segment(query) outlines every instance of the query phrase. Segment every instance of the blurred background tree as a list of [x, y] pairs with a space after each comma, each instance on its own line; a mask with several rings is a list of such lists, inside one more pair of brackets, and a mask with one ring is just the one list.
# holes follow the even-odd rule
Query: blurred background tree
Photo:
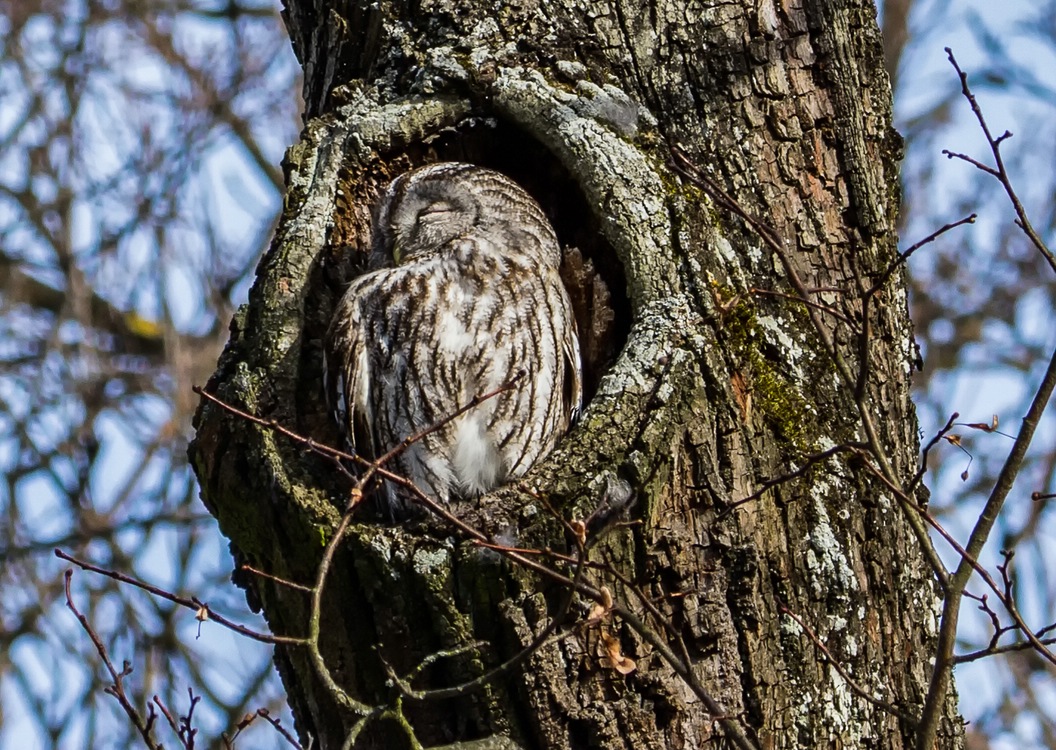
[[[54, 546], [207, 601], [219, 609], [247, 613], [243, 594], [229, 584], [232, 564], [214, 521], [202, 507], [185, 457], [196, 383], [202, 383], [215, 365], [234, 306], [244, 299], [256, 262], [268, 242], [282, 196], [281, 156], [299, 132], [299, 71], [275, 5], [268, 0], [165, 2], [7, 0], [0, 14], [0, 468], [0, 748], [134, 747], [134, 732], [112, 698], [102, 693], [101, 664], [94, 647], [64, 606], [62, 563], [51, 554]], [[127, 658], [136, 669], [129, 679], [141, 707], [154, 694], [175, 710], [186, 711], [189, 686], [203, 699], [196, 712], [203, 748], [257, 707], [285, 710], [268, 648], [208, 626], [198, 639], [194, 616], [97, 575], [74, 577], [74, 595], [118, 663]], [[275, 747], [279, 736], [261, 721], [261, 736], [242, 746]]]
[[[130, 747], [136, 734], [104, 688], [98, 653], [63, 604], [63, 564], [51, 554], [55, 547], [203, 600], [260, 628], [229, 580], [232, 562], [214, 521], [201, 506], [185, 455], [195, 385], [209, 375], [281, 206], [283, 183], [279, 161], [299, 130], [299, 72], [275, 6], [266, 0], [168, 2], [0, 0], [0, 468], [0, 748]], [[882, 20], [900, 130], [905, 138], [903, 246], [974, 211], [978, 224], [952, 232], [913, 257], [912, 304], [926, 369], [917, 377], [918, 407], [926, 438], [958, 410], [964, 421], [1017, 423], [1053, 345], [1056, 283], [1021, 233], [999, 184], [965, 163], [945, 159], [942, 148], [986, 158], [985, 146], [942, 49], [953, 46], [995, 130], [1016, 133], [1003, 153], [1038, 231], [1051, 242], [1056, 232], [1056, 2], [892, 0], [883, 4]], [[199, 746], [210, 746], [258, 707], [287, 716], [268, 648], [195, 621], [192, 615], [102, 577], [77, 574], [73, 593], [115, 660], [134, 663], [129, 683], [140, 706], [155, 694], [176, 710], [186, 710], [188, 687], [203, 698], [195, 712]], [[1050, 668], [1027, 651], [960, 666], [961, 701], [977, 748], [1056, 747], [1056, 686]], [[1048, 623], [1056, 612], [1056, 562], [1047, 503], [1031, 501], [1029, 492], [1054, 490], [1056, 431], [1050, 419], [1041, 426], [1019, 488], [1006, 507], [984, 562], [992, 568], [1002, 548], [1015, 548], [1019, 605], [1030, 622]], [[968, 529], [1010, 444], [1001, 435], [965, 432], [966, 454], [949, 445], [932, 455], [932, 508], [955, 535]], [[961, 651], [984, 647], [991, 635], [989, 618], [964, 613]], [[238, 742], [248, 748], [280, 747], [284, 741], [268, 726], [256, 722]]]

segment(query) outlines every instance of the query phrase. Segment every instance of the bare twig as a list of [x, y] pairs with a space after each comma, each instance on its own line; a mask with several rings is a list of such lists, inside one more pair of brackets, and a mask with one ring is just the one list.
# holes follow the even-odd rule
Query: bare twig
[[301, 750], [302, 746], [296, 739], [281, 723], [280, 718], [271, 716], [268, 710], [264, 708], [257, 709], [256, 715], [262, 718], [270, 724], [286, 741], [290, 745]]
[[946, 424], [931, 438], [922, 451], [922, 456], [920, 466], [917, 472], [905, 490], [906, 495], [911, 496], [927, 471], [928, 457], [930, 452], [953, 428], [956, 420], [960, 415], [956, 412], [951, 414]]
[[[987, 656], [1031, 649], [1037, 650], [1036, 642], [1040, 642], [1045, 647], [1056, 644], [1056, 638], [1043, 638], [1045, 634], [1056, 628], [1056, 623], [1051, 624], [1033, 633], [1033, 638], [1029, 637], [1025, 640], [1003, 646], [999, 645], [1000, 640], [1007, 632], [1026, 632], [1021, 619], [1014, 618], [1015, 622], [1011, 625], [1002, 624], [998, 615], [989, 605], [987, 595], [976, 596], [966, 590], [963, 596], [979, 602], [979, 610], [985, 613], [991, 621], [993, 631], [990, 641], [986, 647], [970, 653], [953, 656], [954, 664], [968, 663]], [[1009, 569], [1012, 552], [1007, 550], [1002, 552], [1006, 559], [1005, 563], [998, 566], [1003, 581], [1003, 593], [998, 593], [998, 598], [1007, 607], [1006, 601], [1013, 601], [1013, 587]], [[996, 587], [991, 580], [988, 584], [992, 589]]]
[[[524, 371], [520, 371], [512, 378], [490, 392], [475, 396], [471, 400], [437, 422], [407, 437], [381, 457], [373, 460], [319, 443], [312, 438], [300, 434], [282, 425], [275, 420], [264, 419], [226, 402], [197, 385], [192, 388], [193, 392], [225, 410], [241, 418], [280, 433], [292, 441], [329, 460], [337, 466], [342, 475], [354, 483], [354, 487], [362, 491], [368, 481], [376, 475], [405, 486], [409, 481], [385, 469], [386, 464], [412, 445], [444, 427], [457, 418], [486, 401], [511, 390], [524, 375]], [[361, 477], [354, 477], [344, 465], [342, 461], [353, 461], [367, 468]], [[353, 503], [359, 498], [353, 495]]]
[[747, 738], [741, 728], [727, 713], [724, 708], [711, 697], [692, 668], [692, 662], [681, 659], [672, 650], [667, 642], [658, 636], [654, 630], [645, 625], [632, 611], [616, 603], [611, 611], [627, 624], [646, 641], [681, 678], [707, 709], [709, 713], [721, 723], [728, 741], [741, 750], [759, 750], [758, 746]]
[[[953, 547], [961, 558], [961, 563], [978, 574], [998, 597], [1010, 615], [1016, 623], [1017, 628], [1023, 633], [1038, 653], [1056, 667], [1056, 656], [1040, 640], [1030, 627], [1026, 624], [1019, 612], [1014, 599], [1009, 589], [1000, 587], [990, 574], [978, 561], [976, 555], [971, 554], [969, 550], [959, 544], [956, 540], [933, 516], [922, 509], [921, 513], [929, 524]], [[940, 629], [940, 644], [942, 634]]]
[[[1029, 640], [1024, 640], [1009, 644], [989, 646], [985, 648], [963, 654], [955, 655], [953, 661], [955, 665], [973, 662], [986, 657], [1035, 649], [1035, 644]], [[1041, 643], [1047, 646], [1056, 645], [1056, 638], [1049, 637], [1040, 639]], [[1014, 628], [1003, 626], [1003, 632], [1011, 632]], [[1048, 629], [1052, 628], [1051, 624]]]
[[[669, 640], [665, 641], [635, 615], [631, 614], [627, 608], [614, 602], [611, 611], [626, 622], [632, 629], [656, 650], [660, 656], [684, 681], [691, 690], [702, 702], [714, 718], [720, 722], [733, 744], [742, 750], [758, 750], [757, 745], [746, 737], [734, 719], [730, 717], [723, 707], [714, 700], [699, 681], [692, 669], [693, 660], [690, 656], [684, 640], [672, 622], [658, 610], [655, 604], [614, 565], [607, 560], [606, 572], [611, 575], [633, 594], [649, 615], [653, 617], [663, 630]], [[674, 648], [678, 649], [680, 654], [675, 653]]]
[[311, 587], [300, 584], [272, 575], [257, 569], [247, 564], [242, 564], [240, 568], [259, 577], [271, 580], [285, 587], [307, 592], [313, 591]]
[[385, 466], [394, 458], [405, 451], [412, 445], [443, 428], [457, 418], [488, 400], [496, 397], [513, 389], [519, 381], [526, 376], [526, 371], [521, 370], [512, 378], [493, 390], [480, 395], [476, 395], [468, 402], [437, 422], [405, 438], [390, 450], [370, 463], [366, 473], [360, 479], [360, 488], [364, 488], [366, 483], [378, 469]]
[[183, 746], [185, 750], [194, 750], [195, 740], [198, 731], [192, 727], [192, 721], [194, 710], [200, 700], [189, 687], [188, 692], [190, 701], [187, 713], [183, 716], [175, 717], [156, 694], [151, 700], [158, 708]]
[[228, 750], [233, 750], [235, 740], [251, 725], [259, 718], [265, 721], [291, 746], [299, 750], [310, 750], [311, 744], [306, 748], [300, 744], [297, 740], [282, 724], [280, 719], [271, 715], [267, 708], [262, 707], [253, 713], [245, 715], [236, 726], [234, 734], [229, 737], [225, 732], [220, 738]]
[[[988, 572], [926, 509], [911, 503], [909, 497], [904, 495], [903, 491], [895, 485], [890, 483], [880, 470], [869, 461], [867, 454], [861, 453], [865, 468], [886, 485], [905, 507], [913, 507], [921, 516], [960, 556], [961, 564], [966, 565], [980, 576], [988, 586], [998, 597], [1016, 622], [1019, 628], [1043, 657], [1056, 664], [1056, 658], [1039, 639], [1038, 635], [1029, 628], [1019, 613], [1014, 601], [1007, 598], [1005, 593]], [[958, 601], [964, 593], [963, 586], [958, 595]], [[943, 632], [940, 627], [940, 639]]]
[[868, 446], [860, 443], [847, 443], [838, 445], [805, 458], [803, 464], [794, 470], [778, 477], [766, 480], [760, 483], [759, 489], [747, 496], [732, 503], [721, 511], [716, 519], [720, 519], [735, 509], [757, 499], [774, 487], [788, 482], [804, 475], [815, 465], [843, 452], [858, 451]]
[[62, 550], [58, 549], [53, 551], [57, 557], [72, 563], [85, 570], [105, 576], [122, 583], [134, 586], [158, 597], [195, 611], [200, 620], [210, 620], [228, 629], [250, 638], [264, 643], [294, 645], [305, 645], [305, 639], [285, 636], [277, 636], [261, 633], [234, 622], [212, 611], [207, 604], [196, 598], [181, 597], [170, 592], [114, 570], [100, 567], [71, 556]]
[[880, 276], [873, 286], [865, 292], [865, 297], [871, 297], [880, 291], [896, 270], [906, 262], [920, 248], [932, 242], [945, 233], [957, 227], [967, 224], [973, 224], [977, 218], [977, 214], [973, 213], [968, 216], [954, 222], [946, 224], [902, 252], [897, 257]]
[[[944, 602], [934, 666], [917, 739], [918, 750], [930, 750], [935, 741], [952, 674], [955, 641], [962, 593], [972, 573], [978, 566], [977, 560], [1021, 468], [1039, 420], [1049, 401], [1056, 382], [1056, 351], [1054, 351], [1010, 452], [1004, 463], [993, 488], [970, 534], [959, 564], [951, 577]], [[949, 59], [960, 79], [963, 95], [968, 101], [989, 144], [997, 166], [996, 170], [974, 162], [979, 168], [996, 177], [1004, 187], [1018, 217], [1017, 223], [1052, 268], [1056, 271], [1056, 259], [1033, 228], [1018, 197], [1013, 189], [1000, 152], [1000, 145], [1010, 134], [1006, 133], [996, 139], [992, 136], [977, 102], [968, 85], [967, 76], [959, 67], [950, 49], [946, 48]], [[1036, 650], [1051, 660], [1052, 654], [1029, 629], [1023, 626], [1023, 632]], [[1014, 601], [1005, 602], [1011, 615], [1019, 621]]]
[[321, 629], [322, 601], [325, 585], [334, 556], [350, 524], [355, 507], [349, 507], [344, 513], [336, 530], [324, 549], [323, 556], [317, 569], [315, 583], [313, 587], [308, 628], [309, 632], [307, 642], [310, 658], [317, 674], [331, 695], [341, 707], [354, 714], [363, 717], [371, 714], [374, 709], [370, 706], [352, 698], [334, 679], [319, 648]]
[[[844, 314], [827, 305], [816, 302], [810, 299], [804, 299], [799, 296], [777, 291], [763, 289], [756, 287], [752, 287], [747, 291], [754, 295], [778, 297], [784, 299], [807, 305], [825, 313], [845, 324], [850, 326], [851, 322]], [[827, 292], [842, 293], [843, 290], [838, 290], [827, 288], [823, 289], [813, 289], [807, 290], [812, 293]]]
[[835, 668], [851, 690], [876, 708], [898, 717], [911, 725], [916, 725], [917, 718], [907, 713], [900, 708], [878, 698], [857, 683], [838, 660], [831, 653], [817, 635], [807, 626], [805, 622], [784, 603], [778, 600], [778, 607], [779, 611], [791, 618], [822, 653], [830, 664]]
[[193, 392], [232, 414], [240, 418], [284, 435], [292, 441], [321, 456], [330, 460], [345, 477], [354, 482], [355, 479], [341, 461], [366, 461], [352, 454], [318, 443], [314, 439], [299, 434], [283, 426], [275, 420], [261, 418], [224, 401], [199, 386], [192, 386]]
[[139, 733], [145, 744], [150, 750], [162, 750], [162, 745], [153, 739], [153, 727], [155, 716], [152, 709], [148, 712], [148, 717], [144, 719], [130, 701], [124, 689], [124, 680], [132, 671], [132, 665], [126, 661], [119, 672], [115, 667], [104, 644], [87, 619], [74, 604], [71, 592], [72, 570], [68, 569], [65, 573], [65, 593], [67, 606], [77, 619], [91, 640], [111, 677], [111, 684], [106, 688], [106, 692], [115, 697], [127, 716]]
[[967, 74], [961, 69], [950, 48], [946, 46], [945, 51], [961, 82], [962, 94], [967, 100], [986, 138], [996, 165], [996, 170], [962, 154], [944, 151], [948, 158], [957, 158], [972, 164], [981, 170], [993, 176], [1001, 183], [1017, 215], [1017, 224], [1023, 231], [1039, 253], [1044, 257], [1052, 270], [1056, 272], [1056, 257], [1049, 249], [1032, 225], [1026, 211], [1013, 187], [1000, 150], [1001, 143], [1013, 135], [1007, 131], [995, 138], [991, 133], [978, 103], [968, 84]]

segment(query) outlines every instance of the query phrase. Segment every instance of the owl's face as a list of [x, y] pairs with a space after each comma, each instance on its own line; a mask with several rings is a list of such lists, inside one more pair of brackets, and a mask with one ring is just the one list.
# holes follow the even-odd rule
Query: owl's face
[[470, 183], [459, 179], [459, 174], [467, 165], [435, 164], [405, 174], [396, 179], [383, 196], [377, 218], [377, 237], [386, 247], [378, 249], [389, 251], [394, 262], [398, 264], [424, 259], [437, 254], [478, 227], [481, 219], [481, 204]]

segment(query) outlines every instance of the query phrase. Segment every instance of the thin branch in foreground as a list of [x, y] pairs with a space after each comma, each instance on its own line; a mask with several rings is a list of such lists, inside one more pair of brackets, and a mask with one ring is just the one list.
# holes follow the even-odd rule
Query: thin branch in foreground
[[968, 84], [968, 76], [959, 66], [950, 47], [946, 47], [945, 51], [960, 80], [963, 95], [967, 100], [986, 138], [996, 165], [996, 169], [989, 167], [961, 154], [944, 151], [948, 158], [958, 158], [966, 161], [996, 178], [1002, 185], [1017, 215], [1017, 224], [1023, 231], [1039, 253], [1044, 257], [1052, 270], [1056, 273], [1056, 258], [1031, 223], [1024, 207], [1012, 185], [1000, 149], [1001, 144], [1013, 135], [1006, 130], [1001, 136], [993, 137], [977, 101]]
[[354, 483], [356, 479], [344, 465], [342, 461], [366, 461], [355, 455], [317, 442], [313, 439], [295, 432], [285, 427], [274, 419], [265, 419], [257, 416], [226, 402], [210, 393], [200, 386], [193, 386], [192, 391], [196, 394], [228, 412], [244, 420], [279, 433], [312, 452], [331, 461], [342, 475]]
[[803, 464], [796, 469], [781, 476], [762, 481], [759, 489], [747, 496], [732, 503], [721, 511], [716, 517], [716, 521], [721, 519], [737, 508], [742, 506], [759, 498], [773, 487], [781, 485], [802, 476], [814, 466], [842, 452], [859, 451], [867, 446], [862, 443], [845, 443], [809, 456], [805, 460]]
[[180, 596], [117, 571], [97, 566], [74, 557], [60, 549], [55, 549], [54, 554], [61, 559], [68, 561], [84, 570], [102, 575], [122, 583], [134, 586], [158, 597], [195, 611], [199, 620], [210, 620], [224, 627], [254, 640], [265, 643], [293, 645], [304, 645], [306, 640], [301, 638], [264, 634], [234, 622], [214, 612], [204, 603], [195, 597], [189, 598]]
[[691, 667], [693, 662], [683, 638], [673, 623], [661, 613], [645, 593], [613, 565], [606, 555], [606, 572], [611, 575], [632, 593], [648, 614], [654, 618], [680, 653], [676, 654], [671, 645], [658, 635], [627, 608], [614, 602], [609, 605], [610, 611], [621, 618], [659, 654], [662, 660], [680, 676], [690, 689], [702, 702], [711, 714], [722, 726], [732, 744], [741, 750], [758, 750], [758, 745], [745, 735], [734, 719], [730, 717], [723, 707], [709, 695]]
[[[342, 475], [353, 483], [354, 489], [350, 505], [355, 505], [362, 496], [362, 490], [375, 474], [389, 480], [403, 480], [396, 483], [407, 485], [408, 480], [384, 469], [388, 462], [422, 439], [444, 427], [460, 416], [484, 402], [511, 390], [526, 374], [522, 369], [510, 379], [491, 391], [474, 396], [471, 400], [437, 422], [405, 438], [393, 448], [378, 458], [373, 460], [319, 443], [312, 438], [300, 434], [282, 425], [275, 420], [264, 419], [226, 402], [199, 386], [192, 386], [193, 392], [235, 416], [279, 433], [296, 443], [334, 463]], [[366, 472], [361, 477], [354, 477], [342, 461], [351, 461], [366, 467]]]
[[[867, 456], [863, 452], [862, 456], [865, 468], [886, 485], [905, 507], [913, 507], [916, 511], [958, 554], [962, 565], [968, 566], [970, 572], [977, 572], [987, 585], [999, 598], [1020, 629], [1039, 653], [1056, 666], [1056, 657], [1027, 625], [1018, 611], [1014, 601], [1006, 598], [1005, 594], [990, 574], [925, 508], [909, 503], [909, 498], [902, 495], [902, 490], [888, 481], [881, 471], [867, 460]], [[944, 602], [944, 612], [946, 607], [945, 602], [954, 596], [954, 592], [947, 590]], [[946, 621], [941, 619], [940, 632], [940, 640], [943, 636]], [[958, 603], [963, 596], [964, 585], [956, 595]]]
[[[810, 306], [827, 314], [845, 324], [851, 326], [852, 322], [842, 313], [827, 305], [808, 299], [804, 299], [794, 295], [773, 290], [768, 290], [755, 287], [750, 287], [748, 291], [751, 295], [767, 296], [771, 296], [789, 300], [798, 303]], [[824, 288], [822, 289], [813, 289], [807, 290], [813, 293], [829, 292], [838, 293], [843, 293], [843, 290], [831, 288]]]
[[964, 596], [975, 601], [979, 602], [978, 609], [988, 616], [993, 630], [991, 638], [986, 650], [992, 649], [996, 647], [1000, 639], [1005, 633], [1016, 629], [1015, 626], [1006, 626], [1002, 624], [998, 615], [989, 605], [987, 594], [979, 595], [975, 595], [965, 589]]
[[[949, 581], [940, 621], [939, 637], [935, 655], [935, 664], [921, 720], [921, 728], [918, 737], [918, 750], [930, 750], [936, 738], [944, 704], [951, 680], [959, 610], [963, 591], [973, 571], [981, 568], [976, 561], [1019, 474], [1040, 419], [1048, 405], [1056, 385], [1056, 350], [1054, 350], [1042, 380], [1037, 389], [1012, 447], [1003, 465], [992, 490], [971, 532], [962, 552], [957, 544], [961, 560]], [[1004, 603], [1036, 650], [1051, 662], [1056, 663], [1056, 658], [1022, 621], [1013, 599]], [[925, 518], [935, 525], [929, 514], [924, 513]]]
[[256, 576], [273, 581], [285, 587], [310, 593], [313, 589], [309, 586], [299, 584], [277, 576], [272, 575], [257, 569], [247, 564], [242, 564], [239, 568]]
[[279, 718], [271, 716], [269, 711], [265, 708], [261, 708], [257, 710], [256, 715], [262, 718], [266, 721], [292, 746], [299, 749], [302, 747], [296, 739], [281, 723]]
[[927, 470], [929, 453], [953, 428], [960, 415], [958, 412], [953, 412], [944, 426], [936, 432], [926, 445], [922, 451], [921, 462], [917, 472], [908, 486], [905, 491], [907, 496], [911, 496], [923, 478]]
[[973, 213], [962, 219], [946, 224], [900, 253], [896, 259], [892, 261], [872, 287], [866, 291], [865, 295], [870, 297], [879, 292], [897, 269], [908, 261], [911, 256], [920, 248], [932, 242], [945, 233], [957, 227], [967, 224], [974, 224], [978, 214]]
[[[400, 691], [403, 696], [417, 701], [438, 700], [458, 697], [479, 689], [517, 667], [546, 645], [565, 621], [575, 597], [576, 585], [581, 579], [585, 569], [584, 565], [578, 565], [567, 594], [557, 613], [551, 618], [549, 623], [523, 648], [507, 660], [473, 679], [454, 686], [421, 691], [413, 689], [410, 684], [410, 679], [428, 664], [424, 661], [406, 678], [400, 679], [386, 663], [385, 667], [391, 681]], [[457, 655], [453, 652], [440, 654], [440, 656]]]
[[[941, 153], [949, 159], [957, 159], [965, 162], [975, 167], [981, 171], [1000, 180], [1001, 176], [999, 171], [963, 153], [952, 151], [944, 148]], [[1011, 133], [1006, 131], [1003, 137], [1010, 137]]]
[[107, 649], [85, 615], [79, 611], [73, 601], [71, 590], [71, 583], [73, 575], [72, 568], [65, 571], [65, 594], [67, 607], [74, 615], [91, 640], [111, 677], [111, 683], [104, 691], [115, 697], [123, 710], [139, 733], [145, 744], [150, 750], [163, 750], [162, 745], [153, 739], [153, 728], [156, 718], [153, 707], [148, 705], [148, 717], [144, 719], [130, 701], [124, 689], [124, 678], [131, 674], [133, 668], [129, 662], [124, 662], [121, 671], [117, 670], [111, 660]]
[[792, 619], [822, 653], [826, 659], [837, 671], [851, 690], [876, 708], [898, 717], [912, 726], [917, 723], [917, 718], [912, 716], [901, 709], [876, 697], [856, 682], [839, 661], [835, 658], [816, 634], [807, 626], [805, 622], [784, 603], [778, 600], [778, 610]]
[[299, 750], [310, 750], [311, 744], [308, 749], [301, 745], [288, 729], [283, 726], [280, 719], [271, 715], [267, 708], [262, 707], [252, 714], [247, 714], [238, 724], [233, 735], [229, 737], [224, 733], [221, 738], [225, 748], [233, 749], [234, 743], [241, 733], [259, 718], [270, 724], [277, 733], [284, 738], [287, 744]]
[[186, 715], [175, 717], [156, 694], [151, 700], [158, 708], [185, 749], [185, 750], [194, 750], [195, 739], [198, 730], [194, 729], [192, 725], [193, 714], [196, 706], [201, 699], [193, 694], [193, 690], [188, 688], [190, 703]]
[[405, 438], [390, 450], [376, 459], [369, 462], [369, 466], [364, 475], [360, 477], [358, 486], [361, 490], [377, 470], [384, 467], [394, 458], [405, 451], [412, 445], [443, 428], [462, 415], [488, 400], [496, 397], [513, 389], [520, 380], [524, 378], [527, 374], [525, 370], [520, 370], [510, 379], [493, 390], [480, 395], [475, 395], [471, 400], [437, 422]]
[[[1028, 640], [1021, 640], [1014, 643], [986, 648], [953, 656], [951, 661], [956, 665], [970, 663], [984, 658], [1029, 650], [1036, 650], [1035, 644]], [[1051, 637], [1038, 640], [1046, 646], [1056, 645], [1056, 638]]]
[[[989, 642], [984, 648], [964, 654], [953, 656], [954, 664], [968, 663], [989, 656], [1036, 648], [1034, 640], [1028, 638], [1011, 644], [999, 645], [1000, 640], [1006, 633], [1024, 631], [1019, 622], [1009, 625], [1002, 624], [998, 615], [989, 605], [987, 595], [977, 596], [966, 590], [964, 596], [978, 602], [978, 609], [987, 615], [993, 628], [993, 633]], [[1002, 604], [1013, 596], [1013, 584], [1009, 571], [1009, 567], [1013, 552], [1006, 550], [1001, 553], [1005, 556], [1005, 562], [998, 566], [1003, 581], [1004, 595], [997, 595]], [[1056, 644], [1056, 638], [1043, 638], [1043, 636], [1056, 628], [1055, 622], [1036, 631], [1032, 636], [1046, 646]]]

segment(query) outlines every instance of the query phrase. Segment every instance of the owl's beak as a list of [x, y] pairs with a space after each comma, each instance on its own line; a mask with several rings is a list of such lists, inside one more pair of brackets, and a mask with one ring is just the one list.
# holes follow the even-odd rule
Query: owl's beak
[[392, 252], [394, 262], [397, 266], [401, 264], [404, 249], [402, 241], [394, 240]]

